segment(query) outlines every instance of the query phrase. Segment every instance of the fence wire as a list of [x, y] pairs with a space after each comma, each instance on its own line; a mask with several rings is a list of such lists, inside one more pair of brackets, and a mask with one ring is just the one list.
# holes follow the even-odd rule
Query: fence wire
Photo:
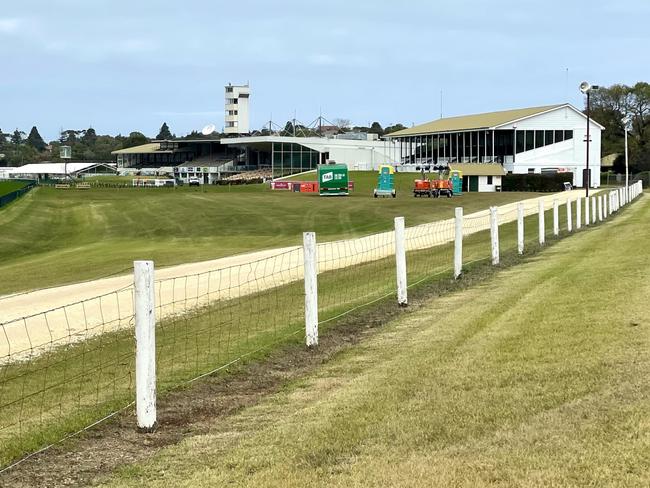
[[[41, 313], [15, 318], [0, 324], [0, 466], [5, 464], [87, 427], [133, 403], [135, 383], [134, 305], [133, 286], [127, 286], [114, 292]], [[155, 285], [156, 318], [157, 388], [161, 393], [219, 370], [304, 332], [304, 287], [303, 250], [295, 247], [265, 258], [205, 272], [156, 280]], [[319, 320], [323, 325], [351, 311], [396, 294], [395, 232], [390, 231], [354, 239], [320, 243], [317, 248]], [[451, 277], [454, 259], [455, 220], [449, 219], [405, 228], [408, 287]], [[463, 266], [491, 258], [490, 210], [483, 210], [463, 217]], [[500, 250], [505, 253], [517, 253], [517, 203], [498, 207]], [[538, 200], [524, 202], [524, 231], [526, 252], [538, 247]], [[565, 199], [572, 198], [572, 229], [576, 229], [577, 197], [568, 196], [560, 200], [558, 216], [559, 238], [568, 233]], [[553, 240], [553, 200], [546, 198], [544, 235]], [[584, 229], [585, 202], [583, 198], [581, 212]], [[593, 216], [590, 200], [589, 217], [592, 226]]]
[[23, 454], [32, 451], [59, 439], [67, 434], [111, 413], [132, 400], [134, 385], [133, 367], [134, 359], [134, 346], [132, 336], [123, 331], [133, 326], [132, 288], [128, 287], [114, 292], [41, 313], [24, 317], [0, 324], [0, 466]]

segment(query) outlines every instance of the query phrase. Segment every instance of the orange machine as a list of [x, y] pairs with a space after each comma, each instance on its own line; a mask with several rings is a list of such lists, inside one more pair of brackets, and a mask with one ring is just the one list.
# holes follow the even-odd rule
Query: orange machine
[[415, 197], [421, 196], [425, 196], [432, 197], [435, 192], [435, 182], [425, 178], [426, 179], [418, 179], [414, 180], [414, 186], [413, 193]]
[[446, 179], [433, 180], [435, 187], [434, 197], [438, 198], [442, 194], [446, 195], [450, 199], [453, 195], [453, 185], [451, 180]]

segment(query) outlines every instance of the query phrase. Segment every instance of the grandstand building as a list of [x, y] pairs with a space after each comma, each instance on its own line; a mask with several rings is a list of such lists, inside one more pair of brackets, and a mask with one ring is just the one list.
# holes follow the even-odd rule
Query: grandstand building
[[82, 162], [71, 162], [67, 163], [63, 162], [57, 163], [46, 162], [42, 163], [32, 163], [18, 167], [12, 168], [7, 171], [9, 178], [41, 180], [52, 180], [72, 178], [81, 178], [85, 176], [106, 175], [116, 175], [116, 169], [112, 163]]
[[346, 164], [351, 170], [366, 170], [375, 169], [381, 164], [395, 164], [386, 142], [377, 140], [374, 134], [353, 135], [348, 134], [331, 138], [313, 137], [258, 136], [231, 137], [218, 140], [172, 140], [156, 141], [135, 147], [113, 151], [120, 172], [135, 172], [159, 174], [173, 174], [178, 180], [187, 182], [191, 178], [198, 178], [204, 184], [212, 184], [222, 180], [259, 178], [264, 179], [285, 176], [315, 169], [318, 164], [333, 162]]
[[[583, 186], [583, 171], [586, 166], [586, 116], [570, 104], [561, 104], [463, 116], [443, 118], [387, 135], [393, 159], [398, 160], [401, 170], [407, 170], [427, 164], [448, 166], [453, 163], [499, 163], [507, 173], [572, 172], [574, 186]], [[590, 162], [591, 186], [598, 187], [600, 183], [601, 131], [605, 128], [592, 119], [590, 123]]]

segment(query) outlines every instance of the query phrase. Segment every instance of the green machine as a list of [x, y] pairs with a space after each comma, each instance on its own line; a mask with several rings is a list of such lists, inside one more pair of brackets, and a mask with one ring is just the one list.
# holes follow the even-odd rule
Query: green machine
[[463, 182], [462, 173], [460, 170], [451, 170], [449, 176], [452, 182], [452, 189], [454, 196], [458, 196], [462, 195], [462, 180]]
[[378, 183], [377, 188], [374, 189], [374, 197], [376, 198], [380, 196], [392, 196], [394, 199], [396, 196], [396, 191], [394, 187], [394, 170], [393, 166], [389, 165], [380, 165], [378, 173]]
[[319, 194], [322, 196], [327, 196], [331, 195], [338, 196], [347, 196], [349, 193], [349, 178], [348, 169], [345, 164], [327, 164], [318, 166], [318, 174]]

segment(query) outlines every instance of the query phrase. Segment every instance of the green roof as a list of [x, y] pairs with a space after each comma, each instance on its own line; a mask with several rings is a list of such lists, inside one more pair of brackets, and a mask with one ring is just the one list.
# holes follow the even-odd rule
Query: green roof
[[450, 170], [456, 170], [461, 171], [463, 176], [502, 176], [507, 174], [501, 164], [497, 163], [450, 163], [449, 166]]
[[171, 150], [166, 150], [164, 151], [160, 150], [160, 143], [149, 143], [145, 144], [124, 149], [117, 150], [112, 152], [111, 154], [133, 154], [156, 153], [171, 153]]
[[567, 104], [562, 104], [509, 110], [462, 116], [442, 118], [434, 121], [398, 131], [387, 135], [387, 138], [444, 132], [484, 129], [492, 128], [554, 109], [565, 106]]

